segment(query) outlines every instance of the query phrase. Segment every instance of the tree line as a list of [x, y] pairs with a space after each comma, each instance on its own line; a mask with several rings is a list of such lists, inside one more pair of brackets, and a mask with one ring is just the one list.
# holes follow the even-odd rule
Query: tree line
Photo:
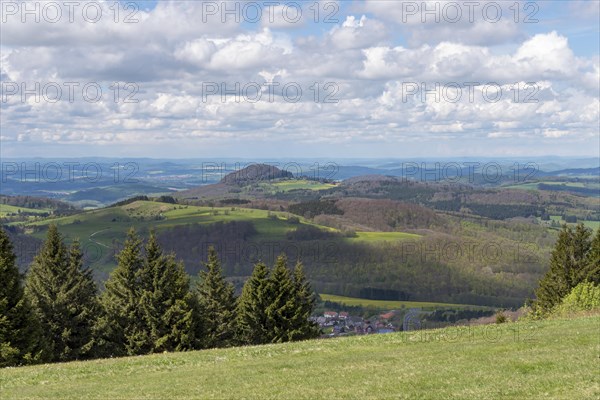
[[257, 263], [240, 296], [236, 298], [233, 286], [225, 280], [218, 255], [212, 247], [208, 253], [208, 259], [193, 288], [181, 262], [177, 261], [174, 254], [165, 254], [152, 231], [146, 243], [134, 230], [130, 230], [122, 250], [118, 255], [118, 264], [105, 284], [105, 290], [100, 293], [93, 280], [91, 271], [85, 267], [78, 240], [67, 246], [55, 225], [51, 225], [44, 243], [24, 277], [19, 273], [12, 243], [4, 230], [0, 229], [0, 361], [0, 367], [46, 362], [56, 362], [235, 346], [283, 342], [310, 339], [319, 335], [319, 329], [309, 318], [315, 306], [315, 296], [307, 280], [300, 261], [290, 270], [285, 256], [279, 256], [272, 269], [263, 263]]

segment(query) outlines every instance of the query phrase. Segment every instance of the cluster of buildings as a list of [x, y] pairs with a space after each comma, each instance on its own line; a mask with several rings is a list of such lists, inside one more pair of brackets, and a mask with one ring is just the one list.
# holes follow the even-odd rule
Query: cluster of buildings
[[380, 315], [376, 315], [368, 319], [357, 316], [353, 316], [346, 312], [325, 311], [322, 316], [312, 318], [320, 327], [326, 337], [360, 334], [390, 333], [401, 330], [401, 325], [396, 322], [399, 317], [394, 310]]

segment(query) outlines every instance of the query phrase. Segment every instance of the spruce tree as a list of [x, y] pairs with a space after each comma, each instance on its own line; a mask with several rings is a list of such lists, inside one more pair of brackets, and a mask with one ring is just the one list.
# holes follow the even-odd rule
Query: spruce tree
[[267, 267], [264, 263], [259, 263], [255, 265], [252, 275], [245, 283], [236, 308], [236, 327], [237, 343], [244, 345], [249, 345], [269, 343], [272, 335], [272, 326], [266, 313], [267, 307], [271, 304], [272, 300], [271, 285], [269, 281], [269, 271]]
[[600, 227], [596, 232], [596, 234], [591, 243], [589, 251], [586, 258], [586, 265], [583, 271], [582, 275], [582, 279], [593, 283], [596, 285], [600, 285]]
[[201, 325], [203, 342], [203, 347], [207, 348], [220, 347], [226, 347], [234, 344], [235, 316], [236, 300], [234, 294], [234, 287], [225, 280], [218, 256], [214, 248], [210, 247], [208, 253], [208, 260], [206, 264], [206, 271], [200, 271], [197, 287], [198, 305], [200, 316], [202, 321]]
[[101, 299], [104, 310], [104, 314], [98, 326], [101, 336], [99, 340], [103, 356], [114, 356], [143, 354], [149, 351], [149, 341], [144, 321], [144, 315], [140, 306], [140, 298], [143, 288], [144, 260], [142, 254], [142, 244], [141, 240], [133, 228], [128, 233], [123, 249], [119, 254], [117, 266], [105, 284], [106, 289]]
[[320, 331], [317, 324], [309, 319], [314, 310], [315, 304], [315, 295], [305, 275], [303, 266], [301, 262], [297, 262], [295, 266], [293, 274], [294, 294], [296, 305], [292, 326], [292, 331], [290, 335], [291, 340], [304, 340], [319, 337]]
[[294, 318], [297, 312], [297, 301], [296, 301], [294, 284], [290, 277], [290, 273], [287, 267], [287, 259], [283, 254], [277, 258], [275, 266], [269, 278], [270, 290], [272, 294], [272, 300], [266, 309], [267, 318], [271, 327], [269, 338], [271, 342], [275, 343], [286, 342], [293, 339], [293, 328]]
[[590, 233], [581, 223], [574, 230], [565, 224], [559, 234], [559, 236], [551, 255], [550, 264], [550, 268], [541, 280], [538, 288], [536, 291], [536, 299], [533, 305], [535, 310], [542, 313], [550, 311], [554, 307], [559, 304], [563, 297], [567, 295], [577, 284], [585, 280], [585, 272], [588, 268], [588, 254], [591, 248]]
[[83, 268], [82, 257], [77, 240], [68, 250], [64, 244], [62, 238], [55, 225], [50, 225], [48, 231], [47, 238], [41, 250], [35, 258], [27, 275], [26, 288], [28, 296], [40, 320], [44, 338], [49, 348], [51, 361], [66, 361], [93, 357], [92, 349], [94, 342], [93, 329], [99, 308], [96, 295], [97, 290], [90, 271]]
[[592, 231], [584, 226], [583, 223], [579, 223], [573, 231], [573, 250], [572, 257], [574, 261], [574, 270], [572, 275], [572, 279], [570, 283], [572, 288], [586, 279], [588, 259], [588, 254], [590, 251], [592, 244]]
[[0, 367], [15, 366], [44, 360], [44, 354], [39, 338], [41, 333], [39, 324], [28, 299], [24, 294], [21, 275], [16, 264], [16, 257], [13, 251], [13, 247], [6, 232], [0, 228], [0, 282], [3, 282], [0, 286]]
[[189, 279], [182, 264], [177, 262], [173, 255], [165, 256], [157, 241], [153, 231], [145, 247], [146, 257], [142, 274], [142, 290], [140, 299], [147, 341], [144, 350], [151, 352], [191, 350], [194, 346], [195, 320], [192, 298], [189, 288]]

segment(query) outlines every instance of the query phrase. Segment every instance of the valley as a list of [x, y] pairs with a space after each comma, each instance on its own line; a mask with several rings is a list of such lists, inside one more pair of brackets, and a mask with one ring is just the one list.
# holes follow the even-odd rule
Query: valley
[[535, 284], [544, 271], [557, 230], [562, 223], [583, 222], [594, 229], [600, 224], [596, 198], [576, 193], [535, 189], [535, 185], [487, 187], [475, 184], [439, 182], [422, 182], [389, 176], [375, 175], [357, 176], [339, 181], [294, 175], [268, 164], [253, 164], [248, 167], [226, 174], [216, 181], [190, 189], [164, 193], [155, 197], [137, 191], [134, 196], [105, 207], [83, 210], [57, 200], [55, 207], [24, 208], [18, 213], [19, 197], [6, 197], [0, 207], [4, 226], [15, 239], [19, 265], [26, 270], [50, 223], [57, 225], [67, 242], [79, 239], [87, 262], [100, 284], [107, 279], [129, 229], [133, 227], [144, 236], [155, 230], [161, 244], [183, 262], [187, 271], [194, 280], [211, 244], [221, 255], [225, 273], [238, 291], [258, 260], [270, 263], [281, 253], [302, 261], [317, 292], [340, 296], [361, 297], [372, 288], [389, 291], [391, 298], [373, 300], [418, 301], [517, 308], [532, 296]]

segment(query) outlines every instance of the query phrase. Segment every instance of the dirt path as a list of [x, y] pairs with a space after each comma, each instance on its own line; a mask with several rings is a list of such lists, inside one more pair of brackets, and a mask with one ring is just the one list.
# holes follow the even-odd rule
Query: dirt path
[[97, 231], [93, 233], [89, 236], [89, 240], [94, 243], [104, 247], [106, 248], [110, 248], [110, 246], [104, 244], [97, 241], [93, 239], [93, 235], [94, 236], [99, 233], [108, 230], [110, 230], [110, 228], [104, 228], [104, 229]]

